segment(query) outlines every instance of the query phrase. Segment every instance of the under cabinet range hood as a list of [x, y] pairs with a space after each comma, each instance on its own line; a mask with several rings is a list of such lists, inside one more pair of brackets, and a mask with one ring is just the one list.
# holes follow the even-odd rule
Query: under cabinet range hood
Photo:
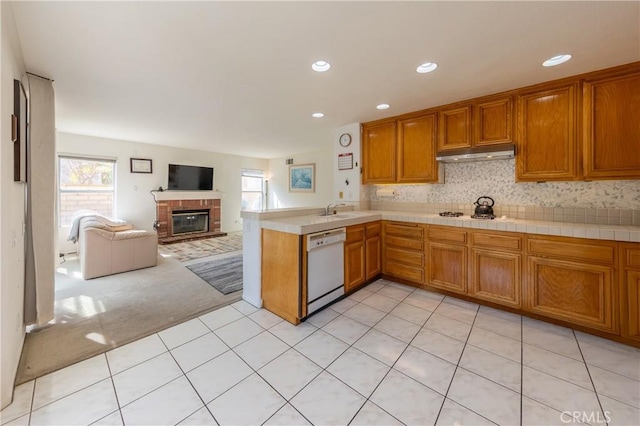
[[447, 163], [481, 161], [492, 160], [511, 159], [515, 157], [515, 144], [501, 144], [497, 145], [482, 146], [471, 148], [464, 148], [437, 152], [436, 160], [440, 162]]

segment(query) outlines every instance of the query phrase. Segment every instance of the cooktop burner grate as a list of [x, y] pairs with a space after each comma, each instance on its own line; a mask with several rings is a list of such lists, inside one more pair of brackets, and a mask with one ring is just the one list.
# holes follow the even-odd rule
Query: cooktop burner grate
[[495, 215], [491, 214], [475, 214], [470, 217], [474, 219], [487, 220], [491, 220], [495, 219]]
[[440, 212], [439, 215], [439, 216], [448, 217], [458, 217], [463, 216], [463, 213], [461, 212], [453, 212], [448, 211], [444, 212]]

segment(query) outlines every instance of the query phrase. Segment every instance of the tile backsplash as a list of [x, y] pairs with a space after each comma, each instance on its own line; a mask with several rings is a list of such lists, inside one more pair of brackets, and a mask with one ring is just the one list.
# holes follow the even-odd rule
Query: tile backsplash
[[383, 185], [367, 185], [362, 187], [363, 199], [369, 201], [371, 209], [419, 211], [434, 213], [445, 210], [458, 211], [468, 214], [473, 212], [475, 202], [479, 196], [489, 196], [495, 200], [494, 210], [496, 214], [521, 219], [566, 222], [640, 226], [640, 180], [612, 180], [608, 181], [515, 183], [515, 159], [451, 164], [445, 164], [445, 184]]

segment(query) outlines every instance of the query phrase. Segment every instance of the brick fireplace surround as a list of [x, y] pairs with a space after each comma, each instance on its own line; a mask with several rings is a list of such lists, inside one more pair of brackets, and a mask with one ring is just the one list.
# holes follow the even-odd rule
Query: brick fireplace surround
[[[159, 225], [157, 231], [159, 244], [169, 244], [179, 242], [189, 241], [206, 238], [218, 237], [227, 235], [228, 234], [220, 231], [220, 199], [188, 199], [184, 200], [158, 200], [156, 203], [156, 212]], [[189, 210], [209, 210], [209, 231], [207, 232], [186, 234], [173, 236], [173, 228], [172, 216], [173, 212], [187, 211]]]

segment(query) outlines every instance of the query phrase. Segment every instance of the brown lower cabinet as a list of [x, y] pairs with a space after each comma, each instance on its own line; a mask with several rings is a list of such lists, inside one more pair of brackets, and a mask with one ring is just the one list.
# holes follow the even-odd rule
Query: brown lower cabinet
[[360, 286], [381, 273], [381, 241], [380, 236], [381, 230], [381, 226], [380, 222], [373, 222], [362, 225], [356, 225], [347, 227], [346, 232], [346, 238], [344, 252], [344, 268], [345, 292], [348, 292]]
[[298, 324], [306, 315], [306, 303], [299, 302], [306, 299], [306, 272], [307, 260], [305, 255], [306, 251], [306, 239], [299, 235], [271, 230], [263, 228], [262, 233], [261, 268], [261, 296], [263, 300], [263, 307], [293, 324]]
[[620, 285], [621, 329], [622, 336], [636, 341], [640, 343], [640, 243], [620, 243], [620, 254], [621, 260], [620, 265], [621, 287]]
[[419, 284], [424, 284], [425, 268], [424, 243], [425, 231], [425, 226], [420, 224], [399, 222], [391, 222], [383, 221], [383, 239], [382, 250], [383, 254], [382, 271], [383, 273]]
[[615, 275], [617, 243], [609, 241], [530, 235], [527, 239], [527, 277], [524, 288], [525, 310], [539, 314], [607, 332], [618, 333], [619, 329], [617, 310], [617, 280]]
[[428, 275], [428, 284], [435, 287], [460, 293], [466, 293], [467, 248], [463, 246], [433, 242], [429, 242], [427, 247], [428, 251], [429, 266]]
[[[481, 230], [472, 230], [456, 227], [383, 221], [383, 274], [410, 282], [420, 287], [443, 290], [497, 305], [501, 305], [538, 318], [547, 318], [604, 336], [638, 346], [640, 342], [640, 243], [618, 243], [614, 241]], [[425, 235], [421, 242], [419, 235]], [[422, 270], [418, 271], [421, 260]]]
[[472, 231], [470, 238], [469, 294], [476, 298], [518, 309], [522, 307], [521, 297], [522, 277], [522, 253], [524, 234], [487, 231]]

